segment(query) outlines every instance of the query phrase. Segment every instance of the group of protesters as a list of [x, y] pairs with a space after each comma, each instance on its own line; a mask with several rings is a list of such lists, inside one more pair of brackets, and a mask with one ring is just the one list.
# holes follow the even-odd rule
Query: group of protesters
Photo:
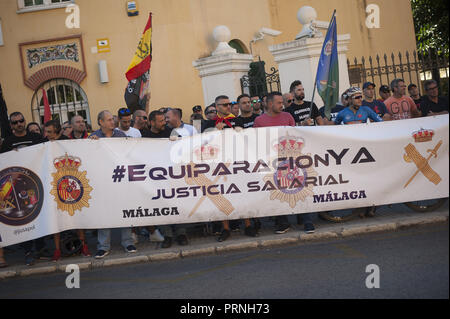
[[[178, 108], [161, 108], [148, 114], [143, 110], [137, 110], [133, 113], [127, 108], [120, 108], [116, 115], [106, 109], [97, 115], [97, 122], [100, 128], [92, 133], [83, 116], [77, 115], [61, 125], [57, 119], [44, 123], [43, 129], [35, 122], [27, 124], [23, 114], [16, 112], [12, 113], [9, 118], [12, 134], [1, 141], [0, 153], [44, 142], [72, 139], [92, 139], [124, 137], [135, 138], [177, 138], [194, 135], [213, 129], [245, 129], [255, 127], [329, 125], [366, 123], [368, 120], [378, 122], [436, 115], [449, 113], [448, 97], [439, 96], [438, 83], [432, 79], [424, 82], [425, 95], [420, 97], [417, 85], [411, 84], [407, 87], [404, 79], [395, 79], [389, 85], [381, 85], [379, 89], [379, 99], [375, 98], [375, 83], [365, 82], [362, 88], [352, 86], [341, 95], [341, 99], [332, 109], [318, 108], [314, 102], [305, 100], [305, 92], [301, 81], [293, 81], [288, 93], [272, 92], [263, 96], [243, 94], [237, 97], [234, 103], [227, 95], [220, 95], [204, 111], [200, 105], [194, 106], [190, 125], [182, 122], [182, 110]], [[138, 235], [146, 234], [152, 242], [160, 242], [162, 248], [170, 248], [175, 240], [180, 245], [188, 245], [186, 225], [179, 224], [136, 228], [121, 228], [121, 243], [127, 253], [133, 253], [137, 251], [135, 246], [138, 241]], [[36, 258], [57, 260], [61, 259], [60, 234], [54, 234], [55, 250], [52, 255], [45, 246], [43, 238], [21, 244], [25, 251], [25, 265], [32, 265]], [[217, 241], [226, 241], [231, 235], [231, 231], [240, 231], [241, 221], [237, 220], [224, 221], [212, 223], [212, 232], [218, 236]], [[97, 251], [95, 258], [100, 259], [109, 254], [111, 229], [98, 229], [97, 234]], [[244, 220], [244, 234], [253, 237], [258, 236], [262, 224], [257, 218]], [[274, 232], [280, 234], [287, 232], [291, 226], [286, 215], [276, 217]], [[301, 219], [306, 233], [313, 233], [315, 229], [312, 219], [313, 214], [301, 214]], [[91, 256], [85, 237], [84, 231], [79, 230], [78, 235], [81, 242], [81, 253], [85, 256]], [[0, 247], [0, 268], [7, 265]], [[36, 252], [32, 252], [33, 242]]]

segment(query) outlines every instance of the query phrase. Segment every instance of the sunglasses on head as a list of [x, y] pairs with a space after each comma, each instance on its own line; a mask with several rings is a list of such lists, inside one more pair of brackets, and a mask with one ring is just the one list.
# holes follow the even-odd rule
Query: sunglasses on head
[[24, 123], [25, 120], [22, 118], [22, 119], [15, 121], [11, 121], [11, 124], [14, 125], [18, 124], [19, 123]]
[[124, 116], [131, 115], [131, 111], [130, 110], [125, 108], [121, 108], [119, 111], [120, 116], [121, 115], [126, 115]]

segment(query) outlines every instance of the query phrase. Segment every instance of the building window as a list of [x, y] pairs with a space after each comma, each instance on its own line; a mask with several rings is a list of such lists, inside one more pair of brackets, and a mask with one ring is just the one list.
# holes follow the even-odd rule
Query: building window
[[0, 46], [3, 46], [4, 45], [3, 38], [2, 25], [2, 21], [0, 18]]
[[237, 39], [230, 40], [228, 44], [233, 48], [236, 49], [236, 52], [242, 54], [248, 54], [249, 52], [245, 45], [241, 40]]
[[67, 7], [66, 6], [75, 2], [73, 1], [75, 0], [18, 0], [18, 13], [30, 12], [34, 11], [50, 9]]
[[44, 117], [44, 107], [42, 87], [46, 92], [52, 115], [52, 119], [60, 121], [61, 124], [67, 121], [70, 121], [73, 116], [80, 115], [84, 118], [87, 124], [91, 124], [88, 100], [85, 93], [77, 83], [67, 79], [52, 79], [39, 87], [33, 96], [31, 105], [32, 107], [33, 120], [43, 125]]

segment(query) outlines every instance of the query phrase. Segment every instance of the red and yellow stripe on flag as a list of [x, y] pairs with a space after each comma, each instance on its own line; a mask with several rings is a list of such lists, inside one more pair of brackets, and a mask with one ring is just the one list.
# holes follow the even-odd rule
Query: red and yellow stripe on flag
[[130, 81], [137, 78], [141, 76], [150, 69], [151, 62], [152, 56], [151, 38], [152, 32], [152, 13], [150, 13], [148, 21], [142, 36], [135, 54], [126, 72], [126, 76], [129, 82]]

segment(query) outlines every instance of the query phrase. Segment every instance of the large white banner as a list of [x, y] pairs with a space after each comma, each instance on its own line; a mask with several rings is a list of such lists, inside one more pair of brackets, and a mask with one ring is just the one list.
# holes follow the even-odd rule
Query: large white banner
[[172, 141], [165, 139], [125, 139], [73, 140], [47, 143], [0, 154], [0, 247], [6, 246], [71, 229], [92, 229], [202, 222], [335, 210], [446, 197], [449, 191], [449, 116], [442, 116], [369, 124], [313, 127], [287, 127], [216, 131]]

